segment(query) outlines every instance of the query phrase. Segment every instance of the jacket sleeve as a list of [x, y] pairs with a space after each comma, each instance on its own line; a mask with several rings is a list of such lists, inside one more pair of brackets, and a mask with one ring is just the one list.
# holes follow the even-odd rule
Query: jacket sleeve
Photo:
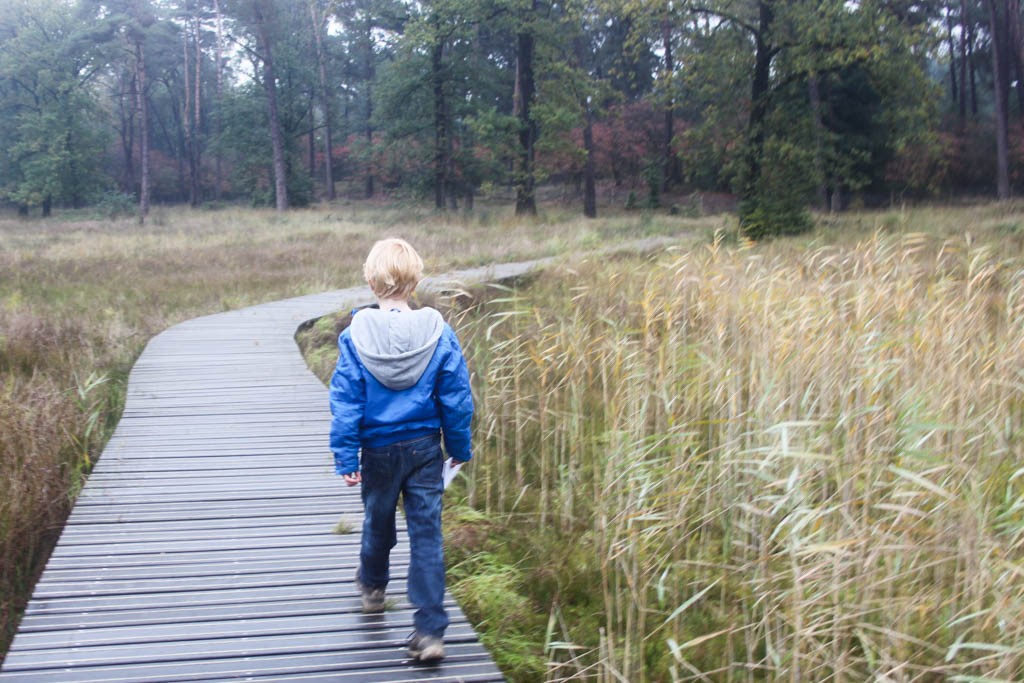
[[336, 473], [340, 475], [353, 473], [359, 470], [359, 461], [358, 457], [360, 446], [359, 434], [366, 402], [366, 388], [359, 361], [346, 333], [339, 336], [339, 358], [329, 387], [330, 405], [332, 416], [330, 436], [330, 447], [333, 453]]
[[462, 351], [454, 332], [447, 325], [441, 341], [447, 345], [445, 358], [438, 373], [436, 388], [438, 403], [440, 409], [442, 433], [447, 454], [457, 460], [465, 461], [472, 459], [471, 424], [474, 408], [468, 371]]

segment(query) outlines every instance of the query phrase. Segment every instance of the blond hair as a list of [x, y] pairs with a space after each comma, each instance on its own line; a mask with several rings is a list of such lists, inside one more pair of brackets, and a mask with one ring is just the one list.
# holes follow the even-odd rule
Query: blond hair
[[376, 242], [370, 250], [363, 267], [364, 278], [378, 298], [409, 298], [422, 278], [424, 265], [422, 259], [411, 245], [403, 239], [395, 238], [388, 238]]

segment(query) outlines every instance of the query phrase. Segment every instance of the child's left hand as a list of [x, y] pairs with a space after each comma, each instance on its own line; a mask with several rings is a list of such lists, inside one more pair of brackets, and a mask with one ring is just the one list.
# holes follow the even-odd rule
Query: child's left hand
[[361, 483], [361, 473], [357, 471], [349, 474], [342, 475], [346, 483], [349, 487], [357, 485]]

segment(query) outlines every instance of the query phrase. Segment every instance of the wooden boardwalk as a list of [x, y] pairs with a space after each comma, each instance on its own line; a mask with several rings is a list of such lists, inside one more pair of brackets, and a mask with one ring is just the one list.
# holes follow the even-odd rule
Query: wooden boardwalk
[[[362, 516], [358, 488], [348, 488], [334, 473], [328, 446], [329, 416], [326, 388], [307, 368], [293, 339], [300, 322], [372, 300], [366, 287], [280, 301], [184, 322], [153, 338], [131, 372], [124, 415], [79, 498], [35, 592], [0, 672], [0, 681], [110, 682], [115, 681], [495, 681], [503, 678], [455, 603], [446, 601], [452, 623], [446, 635], [447, 658], [440, 665], [426, 666], [408, 662], [404, 644], [412, 629], [412, 613], [404, 595], [408, 550], [404, 532], [394, 552], [389, 593], [396, 606], [382, 615], [362, 615], [354, 584]], [[436, 290], [443, 281], [514, 277], [536, 264], [510, 264], [458, 273], [423, 283]], [[354, 532], [340, 536], [332, 530], [343, 517]]]

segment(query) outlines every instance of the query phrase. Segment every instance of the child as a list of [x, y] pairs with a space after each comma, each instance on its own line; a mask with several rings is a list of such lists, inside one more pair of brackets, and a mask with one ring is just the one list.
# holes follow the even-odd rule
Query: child
[[373, 245], [364, 265], [364, 275], [379, 304], [353, 313], [352, 323], [339, 337], [339, 358], [330, 386], [330, 404], [333, 417], [330, 440], [337, 471], [350, 487], [361, 483], [365, 514], [356, 584], [362, 592], [363, 613], [384, 612], [384, 592], [389, 580], [389, 553], [396, 543], [396, 504], [401, 493], [411, 549], [407, 586], [409, 600], [416, 609], [414, 616], [415, 632], [409, 642], [409, 656], [419, 661], [437, 661], [444, 657], [443, 634], [450, 621], [442, 605], [445, 589], [441, 528], [442, 467], [441, 441], [455, 464], [471, 459], [470, 425], [473, 405], [467, 368], [456, 335], [433, 308], [411, 309], [408, 301], [422, 277], [423, 261], [404, 239], [384, 239]]

